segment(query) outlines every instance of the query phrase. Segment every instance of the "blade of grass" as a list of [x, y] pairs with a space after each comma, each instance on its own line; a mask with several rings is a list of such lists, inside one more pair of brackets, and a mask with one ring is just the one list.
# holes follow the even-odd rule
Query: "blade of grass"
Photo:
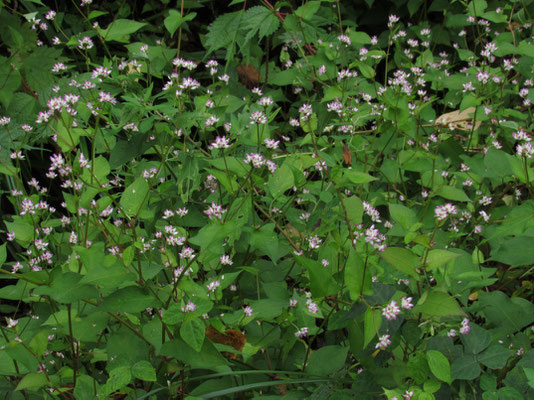
[[190, 381], [203, 380], [220, 377], [231, 375], [242, 375], [261, 374], [265, 374], [270, 375], [275, 374], [294, 375], [315, 376], [319, 376], [304, 372], [296, 371], [288, 371], [266, 370], [249, 370], [245, 371], [232, 371], [217, 373], [208, 375], [198, 376], [187, 380]]
[[203, 399], [218, 398], [223, 396], [246, 391], [254, 389], [284, 384], [285, 385], [295, 384], [314, 383], [325, 382], [330, 380], [328, 379], [298, 379], [294, 380], [285, 380], [273, 381], [254, 383], [226, 389], [220, 390], [205, 394], [201, 395], [196, 396]]

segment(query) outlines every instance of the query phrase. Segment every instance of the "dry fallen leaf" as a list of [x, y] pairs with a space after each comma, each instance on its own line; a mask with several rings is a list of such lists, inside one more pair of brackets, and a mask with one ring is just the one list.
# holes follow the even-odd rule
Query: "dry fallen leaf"
[[522, 24], [515, 22], [510, 22], [506, 28], [506, 30], [511, 31], [516, 29], [520, 29], [522, 26]]
[[257, 86], [261, 77], [258, 70], [251, 65], [243, 64], [236, 67], [236, 69], [239, 77], [239, 81], [248, 88], [251, 89]]
[[[435, 125], [446, 127], [452, 127], [459, 130], [466, 131], [471, 131], [473, 122], [473, 117], [476, 111], [476, 107], [470, 107], [461, 112], [458, 110], [452, 112], [446, 113], [438, 117], [435, 122]], [[475, 123], [474, 130], [479, 129], [481, 122], [477, 120]]]
[[[133, 66], [132, 64], [128, 64], [128, 68], [126, 74], [129, 75], [135, 73], [141, 73], [141, 70], [139, 66]], [[139, 82], [139, 78], [135, 78], [134, 80], [135, 82]]]
[[[234, 348], [238, 351], [242, 350], [246, 343], [246, 337], [240, 332], [236, 330], [227, 330], [223, 333], [219, 332], [216, 328], [211, 325], [206, 329], [205, 335], [213, 342], [229, 346]], [[222, 353], [226, 356], [232, 359], [236, 359], [236, 354]]]
[[289, 223], [288, 222], [285, 226], [285, 229], [284, 229], [288, 237], [292, 238], [298, 238], [302, 239], [304, 238], [304, 234], [299, 231], [294, 226]]
[[343, 146], [343, 158], [346, 164], [350, 166], [351, 164], [352, 166], [352, 156], [349, 150], [348, 146]]

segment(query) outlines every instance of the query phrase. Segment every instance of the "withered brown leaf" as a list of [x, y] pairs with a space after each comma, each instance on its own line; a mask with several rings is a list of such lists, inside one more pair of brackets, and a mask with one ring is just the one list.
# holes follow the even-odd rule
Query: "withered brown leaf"
[[258, 70], [254, 66], [246, 64], [240, 64], [236, 69], [239, 77], [239, 81], [248, 88], [251, 89], [258, 86], [261, 77]]
[[350, 151], [349, 150], [348, 146], [343, 146], [343, 158], [346, 164], [348, 165], [352, 165], [352, 155]]
[[[213, 325], [209, 325], [206, 329], [205, 334], [212, 342], [221, 344], [226, 345], [232, 347], [238, 351], [242, 350], [246, 343], [246, 337], [240, 331], [229, 329], [222, 333], [217, 330]], [[226, 356], [232, 359], [236, 359], [236, 354], [226, 353], [222, 353]]]

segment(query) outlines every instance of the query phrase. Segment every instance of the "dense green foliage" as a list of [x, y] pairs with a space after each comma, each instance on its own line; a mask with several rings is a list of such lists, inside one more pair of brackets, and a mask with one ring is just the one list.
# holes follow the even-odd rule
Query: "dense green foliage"
[[0, 397], [7, 399], [201, 399], [205, 398], [364, 399], [534, 399], [533, 300], [534, 227], [532, 109], [534, 98], [534, 49], [532, 19], [534, 1], [473, 0], [317, 1], [169, 1], [49, 2], [37, 0], [0, 1], [0, 231], [4, 242], [0, 247], [1, 282]]

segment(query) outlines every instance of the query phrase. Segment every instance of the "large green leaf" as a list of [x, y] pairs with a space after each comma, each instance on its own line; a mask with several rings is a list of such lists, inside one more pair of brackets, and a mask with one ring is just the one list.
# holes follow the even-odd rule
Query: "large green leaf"
[[421, 265], [421, 259], [407, 248], [393, 247], [388, 247], [384, 251], [380, 253], [380, 256], [390, 265], [397, 270], [413, 277], [416, 279], [420, 279], [417, 270]]
[[247, 32], [245, 39], [250, 40], [257, 32], [260, 40], [264, 37], [270, 35], [276, 31], [280, 24], [280, 20], [276, 15], [275, 11], [261, 6], [250, 7], [245, 13], [244, 28]]
[[88, 270], [85, 276], [81, 279], [80, 283], [85, 284], [96, 285], [102, 288], [110, 289], [118, 287], [129, 281], [135, 281], [138, 277], [136, 274], [128, 272], [128, 270], [118, 261], [110, 265], [103, 265], [95, 266], [91, 268], [87, 268]]
[[325, 346], [313, 352], [310, 357], [306, 370], [309, 373], [315, 375], [326, 376], [344, 367], [349, 348], [336, 345], [331, 345], [329, 346]]
[[481, 15], [486, 9], [488, 5], [486, 1], [487, 0], [473, 0], [467, 5], [467, 9], [469, 13], [469, 15], [476, 16]]
[[269, 179], [267, 186], [271, 194], [274, 198], [278, 197], [278, 196], [294, 186], [294, 176], [292, 171], [287, 162], [284, 162]]
[[204, 324], [200, 319], [196, 318], [185, 322], [181, 324], [180, 331], [180, 335], [183, 340], [197, 352], [201, 351], [205, 336], [205, 330], [206, 328]]
[[512, 171], [508, 157], [506, 153], [500, 150], [498, 150], [494, 147], [490, 147], [485, 156], [484, 160], [484, 164], [486, 168], [497, 176], [502, 177], [508, 176], [512, 174]]
[[451, 252], [446, 250], [439, 249], [435, 249], [429, 251], [427, 259], [428, 267], [427, 265], [427, 270], [431, 271], [440, 267], [447, 264], [456, 258], [461, 256], [461, 254]]
[[193, 20], [197, 16], [196, 12], [192, 12], [188, 14], [183, 16], [176, 10], [171, 9], [168, 16], [164, 20], [164, 25], [168, 32], [173, 36], [177, 29], [185, 22]]
[[432, 290], [422, 296], [420, 300], [413, 310], [415, 313], [419, 312], [429, 316], [443, 316], [466, 315], [455, 299], [446, 293], [436, 290]]
[[208, 162], [216, 168], [224, 172], [229, 171], [236, 174], [239, 177], [245, 177], [247, 174], [249, 169], [245, 163], [242, 160], [235, 157], [228, 156], [224, 158], [220, 158], [210, 159]]
[[139, 177], [131, 184], [126, 188], [122, 194], [121, 198], [120, 203], [126, 215], [131, 217], [136, 215], [140, 210], [146, 199], [149, 189], [148, 184], [144, 177]]
[[162, 345], [160, 350], [159, 355], [174, 358], [193, 368], [210, 369], [215, 370], [228, 364], [225, 358], [218, 352], [210, 341], [205, 340], [200, 352], [196, 352], [181, 339], [175, 337], [174, 339], [166, 342]]
[[473, 355], [467, 355], [455, 360], [451, 366], [451, 375], [453, 380], [459, 379], [462, 380], [474, 380], [479, 376], [482, 371], [480, 367], [478, 362]]
[[7, 58], [0, 56], [0, 102], [6, 109], [10, 104], [16, 91], [19, 87], [21, 83], [21, 75], [19, 71], [15, 69], [11, 68]]
[[32, 350], [33, 354], [34, 354], [40, 357], [44, 354], [47, 348], [48, 344], [48, 337], [49, 333], [46, 329], [40, 331], [36, 334], [34, 336], [31, 340], [28, 347]]
[[[6, 352], [12, 360], [16, 360], [19, 366], [22, 365], [26, 368], [26, 371], [34, 371], [38, 369], [39, 364], [38, 360], [30, 349], [15, 341], [10, 341], [5, 347]], [[28, 378], [31, 384], [32, 379]]]
[[105, 384], [100, 387], [99, 392], [99, 397], [105, 398], [110, 394], [128, 385], [132, 379], [131, 370], [129, 366], [122, 366], [112, 370], [108, 379]]
[[157, 377], [156, 376], [156, 372], [154, 368], [150, 362], [146, 361], [139, 361], [132, 366], [131, 371], [133, 376], [138, 379], [145, 381], [155, 382]]
[[314, 298], [318, 298], [323, 297], [337, 293], [338, 286], [332, 276], [330, 270], [322, 266], [319, 261], [297, 256], [296, 259], [298, 263], [306, 268], [309, 278], [311, 292]]
[[7, 256], [6, 248], [7, 244], [8, 243], [3, 243], [5, 244], [0, 245], [0, 268], [5, 263]]
[[350, 183], [355, 184], [359, 184], [371, 182], [376, 180], [378, 179], [364, 172], [354, 170], [350, 170], [348, 169], [344, 171], [343, 175]]
[[534, 304], [525, 299], [517, 297], [510, 298], [504, 293], [496, 290], [489, 292], [481, 292], [478, 301], [475, 305], [485, 318], [490, 328], [494, 327], [499, 328], [500, 331], [506, 333], [513, 333], [534, 322]]
[[316, 14], [320, 7], [321, 2], [319, 1], [309, 1], [304, 4], [305, 5], [300, 6], [296, 11], [295, 9], [295, 15], [300, 18], [304, 20], [309, 20]]
[[147, 308], [159, 306], [155, 298], [145, 293], [144, 291], [137, 287], [132, 286], [115, 291], [109, 296], [105, 297], [100, 307], [101, 310], [111, 312], [117, 312], [121, 313], [130, 312], [132, 313], [141, 311]]
[[534, 45], [525, 40], [524, 41], [520, 41], [518, 48], [521, 54], [527, 55], [528, 56], [534, 58]]
[[485, 350], [481, 354], [477, 355], [477, 360], [485, 366], [489, 368], [495, 369], [499, 369], [504, 367], [509, 359], [514, 355], [514, 351], [505, 347], [501, 345], [492, 345]]
[[214, 220], [209, 223], [203, 226], [198, 232], [196, 236], [192, 237], [189, 242], [200, 247], [202, 252], [203, 251], [214, 247], [219, 249], [219, 254], [222, 254], [223, 251], [222, 246], [223, 242], [231, 233], [233, 228], [231, 223], [224, 223], [224, 224], [217, 220]]
[[66, 128], [63, 123], [59, 123], [57, 127], [57, 142], [63, 152], [74, 151], [79, 143], [80, 139], [85, 133], [84, 129], [76, 128]]
[[449, 186], [443, 186], [438, 190], [436, 194], [439, 196], [449, 200], [457, 201], [466, 202], [470, 201], [470, 199], [465, 193], [463, 190], [455, 187]]
[[491, 341], [491, 337], [489, 331], [482, 328], [475, 324], [471, 324], [469, 334], [465, 335], [461, 337], [464, 347], [466, 353], [477, 354], [481, 352], [488, 347]]
[[527, 378], [529, 386], [532, 388], [534, 388], [534, 368], [531, 368], [523, 367], [523, 370]]
[[36, 286], [21, 279], [14, 284], [5, 286], [0, 289], [0, 299], [17, 300], [21, 300], [29, 296], [32, 289]]
[[356, 224], [361, 224], [363, 215], [363, 202], [359, 197], [355, 196], [351, 196], [343, 199], [343, 206], [344, 206], [350, 223], [355, 225]]
[[105, 41], [115, 41], [123, 43], [129, 43], [129, 35], [136, 32], [143, 27], [147, 25], [147, 23], [124, 19], [118, 19], [110, 23], [110, 24], [107, 28], [101, 30], [100, 34], [104, 37]]
[[94, 159], [92, 171], [88, 169], [83, 170], [82, 176], [86, 181], [90, 182], [93, 180], [92, 178], [93, 174], [95, 178], [102, 183], [102, 182], [110, 172], [110, 167], [108, 162], [106, 158], [102, 156], [99, 156]]
[[253, 308], [254, 312], [254, 316], [261, 320], [272, 321], [281, 315], [287, 306], [287, 301], [284, 299], [265, 298], [267, 299], [263, 299], [257, 300], [251, 303], [251, 307]]
[[77, 377], [76, 384], [74, 391], [74, 395], [77, 400], [93, 400], [95, 397], [94, 389], [97, 385], [96, 381], [91, 377], [87, 375], [82, 374]]
[[371, 43], [371, 37], [365, 32], [351, 31], [349, 34], [352, 43], [363, 44], [361, 45], [366, 45]]
[[350, 296], [353, 301], [359, 301], [362, 295], [366, 296], [372, 294], [370, 274], [366, 274], [364, 262], [359, 254], [352, 248], [346, 262], [344, 276], [344, 281], [349, 291]]
[[26, 390], [24, 389], [36, 390], [46, 385], [47, 381], [45, 374], [30, 373], [22, 378], [15, 389], [15, 391]]
[[93, 286], [81, 283], [80, 282], [83, 277], [82, 275], [72, 272], [61, 272], [60, 270], [56, 270], [52, 276], [53, 280], [50, 286], [42, 286], [34, 290], [34, 294], [48, 295], [57, 302], [64, 303], [72, 303], [84, 299], [96, 298], [98, 295], [97, 289]]
[[139, 133], [131, 137], [130, 140], [118, 140], [110, 153], [109, 164], [111, 169], [115, 169], [123, 165], [138, 156], [145, 153], [145, 152], [150, 146], [150, 141], [147, 140], [147, 134]]
[[269, 77], [270, 82], [274, 85], [281, 86], [291, 85], [296, 80], [299, 75], [295, 69], [287, 69], [289, 70], [276, 71], [271, 75]]
[[263, 225], [259, 230], [254, 230], [251, 237], [250, 244], [253, 249], [258, 249], [269, 257], [273, 262], [277, 262], [280, 257], [285, 255], [281, 253], [281, 249], [279, 243], [278, 236], [274, 230], [275, 225], [271, 223]]
[[[117, 366], [127, 365], [129, 367], [140, 361], [146, 360], [148, 357], [149, 348], [146, 342], [130, 330], [123, 327], [109, 336], [107, 341], [106, 350], [109, 359], [108, 362], [108, 370], [115, 368]], [[161, 342], [161, 336], [159, 338]]]
[[377, 334], [382, 324], [382, 320], [381, 311], [378, 309], [367, 308], [367, 309], [364, 315], [364, 342], [363, 347], [365, 348], [373, 339]]
[[521, 204], [512, 208], [510, 212], [506, 214], [506, 218], [502, 222], [495, 230], [491, 236], [492, 240], [494, 238], [513, 235], [517, 237], [523, 235], [526, 230], [534, 226], [534, 200], [527, 200]]
[[23, 242], [27, 243], [34, 239], [35, 232], [32, 225], [24, 221], [19, 217], [14, 217], [12, 222], [6, 221], [2, 221], [6, 224], [7, 232], [14, 231], [16, 240], [18, 243]]
[[351, 68], [353, 65], [358, 68], [364, 77], [370, 79], [374, 78], [375, 74], [376, 74], [375, 69], [371, 66], [364, 62], [358, 61], [354, 61], [356, 62], [351, 63]]
[[534, 247], [532, 244], [534, 238], [530, 236], [516, 236], [516, 237], [505, 239], [499, 242], [499, 246], [491, 251], [491, 257], [492, 260], [513, 266], [522, 265], [527, 265], [531, 264], [534, 257]]
[[209, 26], [208, 33], [206, 37], [205, 46], [208, 50], [208, 52], [212, 52], [221, 48], [229, 47], [234, 45], [239, 35], [240, 26], [243, 20], [244, 12], [242, 10], [235, 12], [222, 14]]
[[405, 206], [401, 204], [389, 204], [389, 211], [392, 219], [396, 222], [400, 224], [403, 228], [408, 229], [416, 223], [418, 222], [416, 216], [415, 211], [412, 209]]
[[427, 359], [431, 372], [440, 380], [450, 384], [452, 382], [451, 375], [451, 368], [448, 360], [441, 352], [434, 350], [428, 350], [426, 354]]

